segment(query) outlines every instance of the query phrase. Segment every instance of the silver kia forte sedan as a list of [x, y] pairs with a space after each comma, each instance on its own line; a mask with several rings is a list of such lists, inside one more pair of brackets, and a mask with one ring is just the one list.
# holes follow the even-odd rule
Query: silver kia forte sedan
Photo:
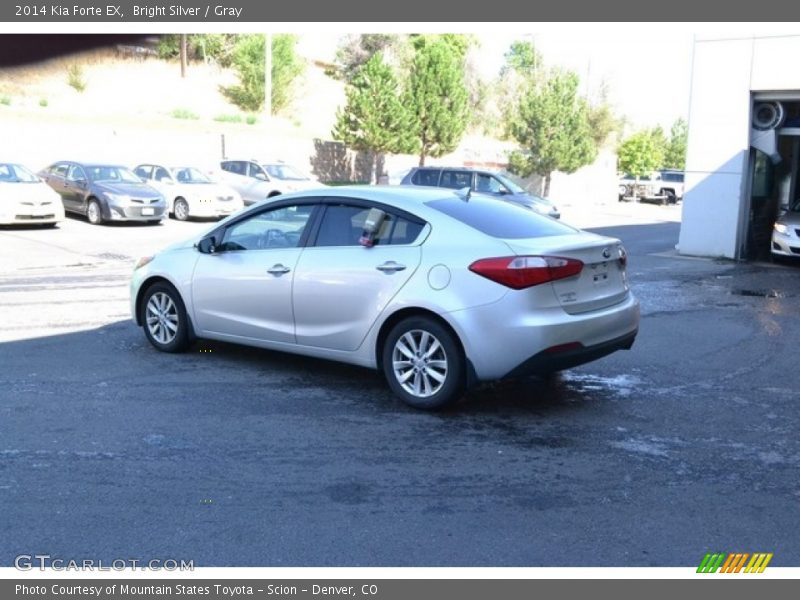
[[221, 340], [355, 364], [383, 371], [391, 389], [410, 406], [433, 409], [457, 400], [468, 386], [477, 382], [531, 374], [545, 374], [569, 368], [633, 346], [639, 323], [639, 306], [626, 281], [626, 254], [619, 240], [584, 232], [510, 203], [446, 189], [379, 187], [341, 187], [300, 192], [261, 202], [218, 223], [206, 233], [138, 261], [131, 281], [131, 308], [134, 319], [154, 347], [165, 352], [183, 351], [197, 338]]

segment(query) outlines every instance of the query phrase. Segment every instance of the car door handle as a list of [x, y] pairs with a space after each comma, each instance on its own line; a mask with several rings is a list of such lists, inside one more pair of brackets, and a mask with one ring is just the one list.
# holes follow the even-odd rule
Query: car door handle
[[291, 270], [290, 268], [278, 263], [267, 270], [268, 273], [275, 275], [281, 275], [287, 273]]
[[375, 267], [380, 271], [388, 273], [400, 271], [405, 270], [406, 266], [402, 264], [398, 263], [394, 261], [388, 261]]

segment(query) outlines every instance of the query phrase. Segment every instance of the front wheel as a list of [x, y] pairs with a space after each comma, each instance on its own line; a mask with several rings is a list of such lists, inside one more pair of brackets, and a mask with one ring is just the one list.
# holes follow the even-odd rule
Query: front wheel
[[182, 221], [186, 221], [189, 217], [190, 212], [188, 204], [184, 198], [179, 198], [175, 200], [174, 211], [174, 215], [176, 220]]
[[87, 208], [87, 219], [90, 223], [94, 225], [98, 225], [102, 224], [103, 220], [100, 204], [97, 200], [93, 199], [89, 201]]
[[465, 389], [466, 372], [464, 355], [458, 340], [447, 328], [430, 318], [421, 316], [408, 318], [395, 325], [385, 340], [382, 351], [382, 363], [384, 374], [392, 391], [410, 406], [422, 409], [439, 409], [460, 399]]
[[189, 346], [188, 319], [182, 299], [174, 287], [166, 283], [156, 283], [147, 290], [143, 299], [142, 308], [143, 313], [142, 320], [145, 334], [149, 342], [157, 349], [164, 352], [174, 353], [184, 351]]

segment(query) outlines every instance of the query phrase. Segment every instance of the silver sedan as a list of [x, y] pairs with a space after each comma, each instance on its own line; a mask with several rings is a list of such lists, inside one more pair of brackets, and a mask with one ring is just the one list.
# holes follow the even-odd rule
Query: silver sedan
[[382, 370], [391, 389], [405, 402], [417, 408], [438, 408], [458, 399], [468, 386], [480, 381], [563, 370], [632, 346], [638, 330], [639, 308], [626, 279], [626, 254], [619, 240], [580, 231], [511, 203], [444, 189], [355, 187], [301, 192], [264, 201], [224, 220], [201, 235], [137, 261], [131, 284], [131, 311], [153, 347], [166, 352], [184, 351], [197, 338], [220, 340], [344, 362]]

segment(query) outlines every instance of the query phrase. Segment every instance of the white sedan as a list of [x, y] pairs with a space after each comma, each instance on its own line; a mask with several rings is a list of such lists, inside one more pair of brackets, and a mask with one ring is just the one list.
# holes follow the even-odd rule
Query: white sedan
[[197, 168], [186, 166], [168, 168], [160, 165], [142, 164], [133, 169], [135, 174], [163, 194], [167, 201], [168, 211], [176, 220], [184, 221], [191, 217], [212, 218], [227, 216], [243, 208], [242, 199], [238, 192], [227, 185], [213, 181]]
[[53, 227], [65, 218], [63, 205], [60, 196], [30, 170], [20, 164], [0, 162], [0, 224], [39, 224]]

